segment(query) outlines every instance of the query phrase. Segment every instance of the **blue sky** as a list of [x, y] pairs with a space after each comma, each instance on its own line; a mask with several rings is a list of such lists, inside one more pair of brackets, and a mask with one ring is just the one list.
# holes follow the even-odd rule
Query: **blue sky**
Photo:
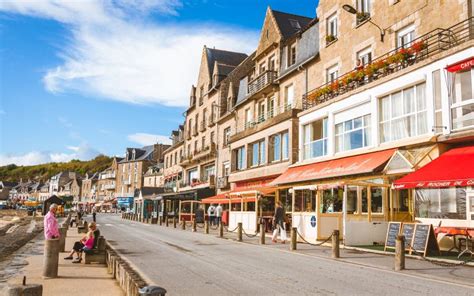
[[15, 1], [0, 1], [0, 165], [12, 163], [23, 165], [57, 161], [67, 161], [74, 158], [89, 159], [100, 153], [111, 155], [122, 155], [125, 147], [140, 146], [158, 141], [167, 141], [172, 129], [182, 122], [191, 84], [195, 83], [203, 45], [248, 53], [255, 49], [267, 6], [277, 10], [314, 17], [317, 0], [281, 0], [267, 1], [257, 0], [143, 0], [73, 1], [69, 0]]

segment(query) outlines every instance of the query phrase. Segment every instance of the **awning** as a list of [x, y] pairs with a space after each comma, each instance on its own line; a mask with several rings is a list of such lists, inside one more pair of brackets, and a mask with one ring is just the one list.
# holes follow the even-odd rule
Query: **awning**
[[382, 170], [387, 162], [396, 150], [397, 149], [390, 149], [381, 151], [331, 160], [305, 165], [295, 167], [291, 167], [284, 173], [272, 182], [273, 185], [287, 184], [292, 183], [310, 181], [353, 175], [371, 173]]
[[393, 188], [397, 189], [416, 188], [433, 188], [461, 186], [474, 186], [474, 146], [468, 146], [470, 147], [456, 148], [450, 150], [416, 171], [398, 180], [393, 183]]
[[474, 67], [474, 57], [471, 57], [466, 59], [451, 65], [447, 66], [445, 69], [449, 72], [453, 73], [465, 70], [468, 70]]
[[256, 197], [231, 197], [228, 192], [211, 197], [207, 198], [201, 200], [201, 203], [206, 204], [228, 204], [229, 202], [235, 204], [235, 203], [248, 202], [254, 202], [256, 201]]

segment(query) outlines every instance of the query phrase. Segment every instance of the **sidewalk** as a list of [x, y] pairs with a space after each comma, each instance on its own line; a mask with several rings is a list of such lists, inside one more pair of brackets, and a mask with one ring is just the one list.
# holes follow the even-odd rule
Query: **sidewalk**
[[[34, 284], [43, 284], [43, 295], [56, 295], [81, 296], [88, 295], [92, 296], [109, 295], [125, 295], [123, 291], [111, 275], [107, 273], [107, 267], [103, 264], [95, 264], [85, 265], [84, 263], [78, 264], [74, 264], [69, 260], [62, 259], [67, 256], [67, 253], [60, 253], [59, 258], [59, 269], [58, 273], [59, 277], [55, 279], [43, 279], [42, 277], [44, 240], [40, 240], [37, 247], [40, 251], [41, 255], [34, 255], [26, 258], [28, 265], [24, 267], [19, 274], [9, 280], [8, 284], [21, 284], [24, 274], [27, 278], [27, 283]], [[71, 250], [74, 242], [79, 240], [85, 234], [77, 234], [77, 228], [72, 228], [68, 230], [66, 241], [66, 250]]]

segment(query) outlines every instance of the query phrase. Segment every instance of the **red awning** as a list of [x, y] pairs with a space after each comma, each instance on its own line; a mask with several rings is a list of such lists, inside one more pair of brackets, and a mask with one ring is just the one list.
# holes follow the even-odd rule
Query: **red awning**
[[255, 202], [257, 198], [253, 197], [242, 197], [244, 198], [236, 197], [230, 197], [229, 193], [224, 193], [212, 197], [206, 198], [201, 200], [201, 203], [206, 204], [224, 204], [233, 203], [250, 202]]
[[469, 57], [471, 58], [466, 59], [451, 65], [447, 66], [446, 69], [449, 72], [453, 73], [465, 70], [468, 70], [474, 67], [474, 57]]
[[341, 158], [312, 164], [294, 167], [289, 168], [286, 172], [272, 182], [273, 185], [285, 184], [308, 181], [318, 180], [343, 176], [371, 173], [380, 169], [383, 168], [386, 163], [392, 156], [396, 149], [389, 149], [360, 155]]
[[463, 186], [474, 186], [474, 146], [452, 149], [437, 158], [418, 170], [398, 180], [393, 183], [393, 188], [399, 189], [414, 188], [433, 188]]

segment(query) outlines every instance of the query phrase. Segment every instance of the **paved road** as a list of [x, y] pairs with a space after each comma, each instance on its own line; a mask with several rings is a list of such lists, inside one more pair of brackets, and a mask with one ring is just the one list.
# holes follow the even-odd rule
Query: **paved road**
[[[458, 283], [445, 283], [437, 279], [429, 279], [417, 276], [412, 273], [396, 273], [390, 270], [311, 256], [303, 253], [295, 254], [281, 248], [267, 247], [221, 239], [214, 236], [162, 227], [121, 220], [117, 215], [104, 215], [97, 217], [100, 228], [105, 237], [149, 279], [167, 289], [170, 295], [203, 295], [211, 293], [224, 295], [346, 295], [474, 295], [474, 287]], [[474, 283], [474, 269], [468, 273], [465, 283]]]

